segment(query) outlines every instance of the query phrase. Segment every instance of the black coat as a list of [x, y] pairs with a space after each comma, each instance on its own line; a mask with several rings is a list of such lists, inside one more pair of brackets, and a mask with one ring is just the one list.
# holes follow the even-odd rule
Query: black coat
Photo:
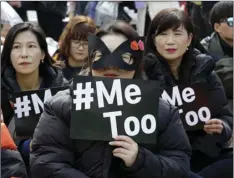
[[[186, 64], [188, 65], [182, 69], [187, 71], [183, 73], [186, 74], [188, 79], [186, 82], [178, 80], [176, 80], [170, 71], [169, 67], [165, 60], [161, 59], [150, 53], [145, 57], [145, 70], [147, 77], [151, 80], [159, 80], [161, 83], [161, 91], [168, 87], [172, 87], [181, 84], [189, 84], [201, 82], [205, 82], [209, 84], [210, 90], [217, 99], [217, 104], [221, 108], [219, 115], [214, 116], [214, 118], [222, 119], [224, 128], [222, 133], [219, 135], [207, 135], [203, 130], [191, 132], [187, 132], [191, 144], [194, 150], [198, 150], [212, 157], [216, 157], [219, 156], [220, 152], [223, 148], [227, 147], [226, 142], [231, 138], [232, 134], [233, 120], [233, 116], [228, 107], [228, 102], [225, 96], [224, 90], [219, 78], [214, 71], [215, 63], [213, 59], [209, 55], [202, 54], [198, 51], [194, 50], [192, 56], [190, 60], [191, 62]], [[188, 60], [187, 58], [182, 60]]]
[[4, 178], [17, 177], [26, 178], [28, 177], [27, 174], [25, 165], [22, 158], [20, 154], [17, 150], [3, 149], [1, 147], [1, 177]]
[[62, 91], [56, 95], [50, 100], [48, 100], [44, 107], [44, 111], [36, 128], [32, 142], [32, 151], [30, 157], [30, 163], [32, 175], [35, 178], [63, 178], [67, 177], [72, 178], [143, 178], [157, 178], [161, 177], [168, 178], [184, 178], [188, 177], [189, 171], [189, 161], [191, 154], [191, 148], [187, 137], [179, 117], [178, 111], [164, 101], [160, 100], [159, 105], [159, 118], [158, 125], [159, 131], [157, 137], [157, 145], [143, 145], [139, 146], [139, 151], [136, 161], [132, 167], [127, 169], [123, 166], [122, 161], [112, 156], [112, 149], [107, 142], [95, 141], [73, 140], [69, 138], [70, 129], [69, 129], [71, 115], [72, 101], [71, 95], [69, 91]]
[[216, 65], [215, 69], [214, 69], [221, 80], [225, 90], [226, 96], [228, 98], [229, 102], [229, 107], [232, 111], [233, 109], [233, 48], [224, 42], [218, 34], [214, 32], [209, 36], [205, 38], [201, 41], [201, 43], [208, 53], [213, 56], [216, 60]]
[[[9, 100], [11, 97], [11, 92], [16, 91], [20, 91], [20, 88], [17, 83], [15, 75], [14, 69], [10, 68], [6, 68], [6, 70], [4, 71], [2, 71], [1, 82], [1, 106], [5, 124], [8, 125], [14, 113], [13, 108], [10, 104]], [[43, 77], [42, 75], [43, 80], [42, 84], [40, 88], [49, 88], [63, 86], [69, 83], [63, 78], [63, 75], [61, 71], [51, 67], [47, 67], [45, 71], [43, 73]]]

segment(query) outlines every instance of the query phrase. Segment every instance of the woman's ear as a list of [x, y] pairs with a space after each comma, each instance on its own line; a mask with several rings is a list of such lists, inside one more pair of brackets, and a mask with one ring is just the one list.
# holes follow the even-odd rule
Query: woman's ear
[[44, 61], [45, 56], [45, 52], [43, 51], [42, 50], [41, 61]]
[[215, 23], [214, 26], [214, 30], [218, 33], [222, 32], [221, 31], [221, 27], [220, 29], [221, 25], [219, 23]]

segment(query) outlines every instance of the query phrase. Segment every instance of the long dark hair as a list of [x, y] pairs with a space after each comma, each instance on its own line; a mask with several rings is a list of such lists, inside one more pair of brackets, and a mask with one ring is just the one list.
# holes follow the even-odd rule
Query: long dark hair
[[24, 22], [16, 25], [11, 28], [6, 37], [2, 53], [1, 60], [1, 75], [3, 75], [4, 71], [9, 67], [13, 68], [11, 61], [11, 57], [10, 57], [13, 45], [15, 39], [18, 34], [25, 31], [29, 31], [33, 33], [36, 37], [38, 42], [41, 49], [44, 53], [45, 55], [44, 62], [40, 64], [39, 69], [39, 74], [42, 75], [46, 70], [45, 68], [49, 66], [52, 67], [52, 59], [48, 51], [47, 43], [46, 41], [46, 37], [43, 31], [39, 25], [35, 23], [25, 22]]
[[[136, 39], [140, 37], [138, 33], [127, 23], [126, 22], [121, 20], [117, 20], [111, 24], [104, 30], [100, 30], [100, 31], [96, 33], [96, 36], [100, 38], [105, 35], [110, 34], [119, 34], [124, 35], [127, 39], [131, 41]], [[143, 55], [143, 51], [142, 54], [140, 58], [139, 59], [135, 59], [137, 63], [137, 66], [135, 74], [133, 78], [143, 78], [144, 76], [142, 63]], [[89, 60], [88, 66], [89, 66], [91, 70], [92, 63], [91, 60]]]
[[[165, 63], [165, 59], [159, 54], [155, 46], [154, 41], [154, 37], [161, 33], [162, 32], [169, 29], [176, 29], [180, 27], [181, 25], [184, 27], [188, 34], [194, 34], [194, 28], [192, 24], [191, 20], [188, 15], [184, 11], [176, 9], [177, 8], [169, 8], [163, 10], [156, 14], [151, 23], [149, 28], [146, 40], [146, 48], [145, 55], [149, 55], [147, 54], [152, 53], [155, 55]], [[184, 55], [180, 67], [180, 73], [179, 71], [180, 80], [187, 81], [189, 80], [190, 76], [190, 70], [191, 66], [194, 61], [193, 51], [194, 49], [194, 36], [193, 38], [190, 45]]]

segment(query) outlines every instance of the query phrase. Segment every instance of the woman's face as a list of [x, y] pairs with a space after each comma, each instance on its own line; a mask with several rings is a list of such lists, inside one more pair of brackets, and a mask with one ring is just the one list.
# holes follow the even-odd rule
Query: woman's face
[[[130, 71], [118, 68], [119, 67], [108, 67], [106, 68], [101, 69], [97, 70], [93, 70], [92, 68], [92, 75], [95, 76], [101, 77], [118, 78], [132, 79], [134, 77], [135, 71]], [[119, 34], [109, 34], [102, 37], [101, 38], [102, 42], [103, 41], [110, 51], [111, 52], [112, 52], [120, 45], [125, 41], [128, 39], [124, 36]], [[123, 61], [129, 64], [131, 64], [134, 62], [131, 54], [129, 53], [123, 53], [122, 56]], [[95, 51], [93, 57], [92, 62], [94, 62], [100, 59], [101, 54], [99, 51]]]
[[154, 42], [156, 49], [160, 55], [168, 61], [177, 60], [182, 58], [190, 44], [191, 44], [192, 38], [192, 34], [188, 34], [188, 33], [185, 28], [182, 27], [184, 26], [180, 26], [180, 27], [174, 30], [173, 29], [169, 29], [160, 33], [154, 38]]
[[12, 64], [16, 72], [25, 75], [33, 73], [37, 70], [39, 69], [40, 62], [44, 59], [45, 55], [43, 51], [41, 49], [37, 39], [35, 35], [30, 31], [26, 31], [19, 33], [15, 38], [12, 48], [10, 56]]
[[75, 40], [71, 40], [70, 47], [70, 53], [71, 57], [74, 61], [81, 62], [85, 60], [88, 56], [88, 41]]

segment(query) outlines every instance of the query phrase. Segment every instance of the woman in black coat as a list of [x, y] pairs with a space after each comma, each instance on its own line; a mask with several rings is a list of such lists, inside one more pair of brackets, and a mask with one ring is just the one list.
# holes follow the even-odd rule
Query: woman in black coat
[[[31, 171], [34, 178], [44, 178], [48, 177], [61, 178], [65, 177], [74, 178], [131, 178], [136, 178], [140, 177], [149, 178], [157, 178], [161, 177], [168, 178], [177, 178], [188, 177], [189, 171], [189, 162], [191, 149], [177, 110], [172, 106], [160, 99], [159, 102], [159, 115], [157, 141], [156, 145], [139, 145], [131, 138], [127, 136], [119, 136], [113, 141], [109, 143], [104, 141], [76, 140], [69, 138], [72, 101], [70, 90], [65, 92], [60, 92], [45, 104], [45, 109], [36, 128], [32, 144], [32, 150], [30, 158]], [[99, 32], [96, 37], [100, 44], [90, 50], [90, 65], [87, 69], [87, 74], [94, 76], [114, 76], [117, 78], [140, 78], [142, 70], [141, 63], [142, 57], [137, 58], [133, 55], [133, 51], [129, 49], [117, 58], [113, 59], [120, 61], [114, 66], [107, 66], [110, 64], [104, 63], [101, 69], [97, 66], [96, 61], [103, 61], [102, 55], [107, 56], [96, 48], [103, 49], [105, 46], [112, 52], [122, 44], [129, 43], [139, 38], [138, 33], [127, 24], [121, 21], [117, 21], [105, 32]], [[124, 66], [129, 68], [135, 66], [133, 70], [127, 70], [121, 66], [125, 62]], [[140, 57], [144, 51], [139, 51]]]
[[201, 53], [193, 48], [193, 27], [187, 15], [182, 11], [175, 9], [165, 9], [158, 13], [154, 18], [149, 29], [146, 42], [145, 69], [146, 74], [150, 80], [159, 80], [161, 83], [161, 89], [162, 91], [168, 88], [179, 85], [190, 85], [194, 83], [205, 82], [209, 87], [209, 92], [211, 92], [217, 101], [216, 106], [221, 109], [217, 115], [213, 115], [211, 119], [205, 123], [203, 130], [200, 130], [187, 132], [193, 149], [193, 153], [191, 161], [191, 169], [196, 172], [222, 158], [222, 156], [227, 154], [232, 155], [232, 149], [229, 149], [227, 143], [230, 139], [232, 134], [232, 114], [228, 108], [228, 102], [225, 96], [224, 90], [219, 79], [213, 70], [215, 66], [213, 59], [209, 56]]
[[[7, 36], [2, 53], [1, 58], [1, 104], [3, 116], [7, 127], [11, 121], [14, 114], [14, 108], [12, 100], [12, 92], [19, 91], [25, 91], [42, 89], [62, 86], [68, 84], [68, 83], [63, 77], [62, 73], [59, 69], [52, 66], [52, 59], [48, 52], [46, 39], [44, 33], [40, 27], [36, 24], [30, 23], [21, 23], [12, 27]], [[25, 163], [28, 167], [29, 147], [30, 139], [25, 138], [21, 139], [16, 138], [17, 142], [18, 149], [22, 155], [25, 161]]]

